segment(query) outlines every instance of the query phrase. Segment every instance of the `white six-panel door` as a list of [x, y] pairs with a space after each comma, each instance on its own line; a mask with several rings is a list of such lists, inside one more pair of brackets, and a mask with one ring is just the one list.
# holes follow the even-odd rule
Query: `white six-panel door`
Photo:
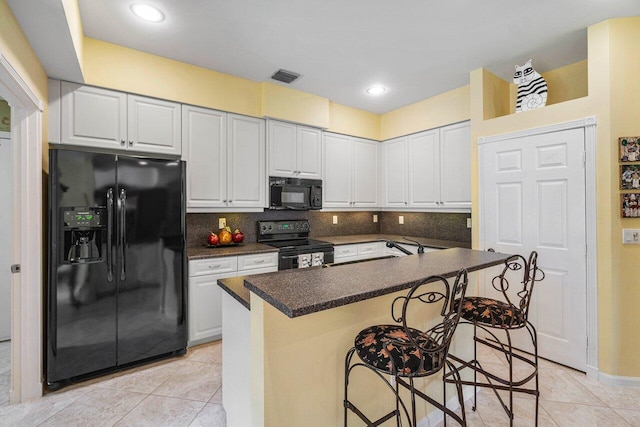
[[[551, 360], [584, 371], [586, 367], [586, 274], [585, 173], [584, 164], [585, 140], [584, 129], [580, 128], [498, 141], [479, 145], [481, 248], [493, 248], [499, 252], [527, 255], [533, 250], [539, 252], [538, 265], [547, 277], [535, 287], [531, 304], [529, 319], [537, 329], [540, 355]], [[499, 297], [488, 280], [484, 280], [483, 296]], [[517, 343], [526, 347], [527, 334], [522, 330]]]

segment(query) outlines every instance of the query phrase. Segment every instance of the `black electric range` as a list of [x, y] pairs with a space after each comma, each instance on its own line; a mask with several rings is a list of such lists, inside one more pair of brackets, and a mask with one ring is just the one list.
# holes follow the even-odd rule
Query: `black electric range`
[[308, 238], [310, 231], [310, 225], [308, 220], [280, 220], [278, 221], [258, 221], [258, 242], [272, 246], [279, 249], [279, 256], [278, 269], [280, 270], [318, 266], [334, 262], [334, 252], [332, 243]]

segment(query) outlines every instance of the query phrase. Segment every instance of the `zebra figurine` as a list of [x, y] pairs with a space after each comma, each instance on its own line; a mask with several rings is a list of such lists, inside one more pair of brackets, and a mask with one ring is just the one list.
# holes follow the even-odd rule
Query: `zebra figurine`
[[514, 83], [518, 85], [516, 109], [516, 113], [530, 110], [542, 107], [546, 105], [547, 95], [547, 84], [544, 78], [537, 72], [533, 68], [531, 64], [531, 59], [521, 66], [515, 65]]

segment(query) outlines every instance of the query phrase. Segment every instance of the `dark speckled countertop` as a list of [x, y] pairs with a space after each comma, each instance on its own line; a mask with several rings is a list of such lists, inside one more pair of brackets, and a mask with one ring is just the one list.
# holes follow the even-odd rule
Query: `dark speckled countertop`
[[278, 252], [278, 249], [270, 246], [258, 243], [244, 243], [238, 246], [230, 246], [228, 247], [222, 246], [211, 248], [205, 246], [189, 247], [187, 249], [187, 256], [189, 260], [210, 258], [215, 257], [246, 255], [269, 252]]
[[413, 245], [415, 244], [404, 239], [404, 237], [418, 242], [427, 247], [442, 249], [457, 247], [466, 248], [471, 248], [471, 244], [468, 242], [442, 240], [420, 237], [406, 236], [383, 234], [361, 234], [359, 235], [329, 236], [319, 236], [315, 239], [329, 242], [335, 245], [341, 245], [393, 240], [398, 243]]
[[222, 279], [217, 280], [218, 285], [235, 299], [248, 309], [250, 309], [250, 292], [245, 286], [244, 282], [249, 276], [239, 276]]
[[328, 268], [317, 267], [298, 270], [285, 270], [273, 273], [245, 277], [245, 286], [289, 317], [293, 318], [407, 289], [424, 278], [434, 275], [452, 277], [462, 268], [472, 271], [478, 270], [502, 263], [510, 255], [462, 248], [451, 248], [445, 250], [389, 259], [382, 259], [347, 265], [339, 265]]

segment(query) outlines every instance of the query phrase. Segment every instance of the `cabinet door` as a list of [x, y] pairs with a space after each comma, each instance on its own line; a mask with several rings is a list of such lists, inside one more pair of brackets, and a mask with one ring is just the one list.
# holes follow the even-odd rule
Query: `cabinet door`
[[353, 144], [353, 184], [352, 195], [353, 206], [358, 207], [379, 207], [378, 198], [379, 193], [378, 188], [378, 149], [379, 142], [361, 139], [354, 139]]
[[132, 95], [128, 95], [128, 145], [130, 150], [141, 152], [158, 154], [181, 155], [181, 111], [180, 104], [161, 100]]
[[265, 120], [236, 115], [228, 114], [228, 150], [227, 154], [228, 162], [228, 206], [236, 208], [255, 208], [266, 207], [265, 195], [266, 191], [265, 156], [266, 152], [265, 129]]
[[440, 134], [441, 176], [441, 205], [446, 208], [471, 208], [471, 194], [470, 190], [471, 182], [470, 172], [471, 164], [471, 145], [470, 126], [468, 122], [458, 124], [441, 128]]
[[190, 346], [222, 338], [222, 322], [221, 289], [217, 284], [218, 279], [236, 276], [238, 272], [234, 271], [229, 273], [214, 275], [209, 275], [189, 278], [189, 334], [188, 345]]
[[324, 133], [324, 157], [323, 162], [324, 166], [323, 195], [323, 208], [347, 208], [351, 206], [351, 145], [352, 139], [346, 136]]
[[119, 149], [124, 149], [127, 138], [127, 102], [125, 93], [113, 91], [66, 82], [61, 82], [61, 143], [66, 144], [100, 148]]
[[387, 141], [382, 144], [382, 160], [381, 183], [381, 201], [383, 207], [405, 208], [408, 202], [407, 193], [407, 184], [408, 174], [407, 167], [408, 163], [407, 150], [407, 138], [403, 137]]
[[267, 123], [268, 131], [269, 153], [269, 175], [283, 177], [295, 177], [297, 169], [297, 129], [296, 125], [270, 120]]
[[438, 129], [419, 133], [408, 137], [408, 157], [409, 161], [408, 166], [409, 177], [408, 181], [409, 197], [409, 206], [413, 207], [432, 208], [440, 208], [440, 169], [439, 146], [439, 134]]
[[319, 129], [297, 126], [297, 176], [301, 178], [314, 179], [322, 179], [322, 131]]
[[225, 201], [227, 197], [227, 159], [226, 113], [207, 109], [189, 106], [183, 106], [183, 125], [182, 129], [184, 146], [183, 158], [187, 163], [187, 178], [186, 187], [188, 212], [204, 212], [213, 208], [226, 207]]

